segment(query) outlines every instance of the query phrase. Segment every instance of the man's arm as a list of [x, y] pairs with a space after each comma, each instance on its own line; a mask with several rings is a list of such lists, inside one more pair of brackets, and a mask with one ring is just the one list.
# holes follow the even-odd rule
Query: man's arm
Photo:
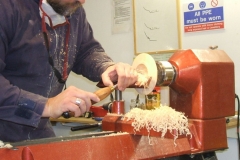
[[78, 20], [82, 23], [78, 23], [80, 24], [78, 32], [80, 41], [79, 41], [76, 60], [72, 70], [74, 72], [77, 74], [82, 74], [82, 75], [90, 80], [95, 81], [100, 81], [101, 79], [101, 74], [110, 66], [114, 65], [114, 63], [112, 59], [106, 54], [103, 48], [99, 42], [95, 39], [93, 35], [93, 31], [90, 24], [88, 22], [86, 18], [85, 12], [83, 8], [81, 8], [78, 14]]
[[0, 119], [26, 125], [37, 127], [41, 117], [47, 98], [25, 91], [14, 85], [7, 79], [2, 74], [6, 68], [6, 61], [7, 51], [10, 50], [11, 41], [15, 35], [14, 31], [16, 27], [16, 19], [15, 22], [13, 16], [14, 12], [10, 1], [1, 2], [0, 9]]

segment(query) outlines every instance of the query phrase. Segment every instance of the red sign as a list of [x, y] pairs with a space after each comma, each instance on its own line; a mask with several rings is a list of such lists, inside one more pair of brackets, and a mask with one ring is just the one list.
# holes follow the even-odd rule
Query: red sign
[[195, 25], [185, 26], [184, 29], [185, 32], [191, 32], [202, 31], [207, 30], [220, 29], [224, 28], [224, 22], [213, 22], [213, 23], [197, 24]]

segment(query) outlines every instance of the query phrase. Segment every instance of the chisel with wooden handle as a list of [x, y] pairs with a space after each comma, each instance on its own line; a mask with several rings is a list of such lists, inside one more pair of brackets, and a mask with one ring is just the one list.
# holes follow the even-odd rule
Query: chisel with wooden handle
[[[118, 85], [116, 85], [109, 87], [105, 87], [98, 90], [94, 92], [98, 97], [99, 97], [100, 101], [104, 99], [108, 96], [114, 91], [117, 86]], [[65, 112], [61, 115], [65, 118], [67, 118], [74, 117], [75, 113], [73, 112], [67, 111], [69, 112]], [[98, 102], [91, 101], [92, 105]]]

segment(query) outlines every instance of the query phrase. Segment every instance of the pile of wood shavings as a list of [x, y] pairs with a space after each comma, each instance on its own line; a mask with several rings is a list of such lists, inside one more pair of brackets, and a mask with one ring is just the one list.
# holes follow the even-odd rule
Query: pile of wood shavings
[[170, 107], [166, 106], [160, 106], [160, 108], [157, 108], [153, 110], [143, 110], [138, 108], [134, 108], [132, 109], [122, 117], [122, 120], [133, 120], [132, 125], [134, 129], [135, 132], [140, 130], [145, 127], [150, 134], [150, 130], [151, 130], [158, 132], [162, 132], [161, 137], [164, 137], [168, 130], [174, 137], [174, 144], [176, 139], [177, 139], [179, 135], [188, 135], [192, 136], [188, 128], [188, 119], [184, 116], [185, 115], [181, 112], [176, 111]]

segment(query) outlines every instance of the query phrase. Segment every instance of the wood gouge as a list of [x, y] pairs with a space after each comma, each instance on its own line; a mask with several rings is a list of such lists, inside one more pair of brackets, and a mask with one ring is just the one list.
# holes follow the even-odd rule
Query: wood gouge
[[[104, 99], [108, 96], [114, 91], [117, 86], [117, 83], [116, 85], [109, 87], [105, 87], [98, 90], [94, 92], [98, 97], [99, 97], [100, 101]], [[66, 111], [68, 112], [65, 112], [61, 115], [65, 118], [67, 118], [74, 117], [75, 113], [70, 111]], [[98, 102], [91, 101], [92, 105]]]

